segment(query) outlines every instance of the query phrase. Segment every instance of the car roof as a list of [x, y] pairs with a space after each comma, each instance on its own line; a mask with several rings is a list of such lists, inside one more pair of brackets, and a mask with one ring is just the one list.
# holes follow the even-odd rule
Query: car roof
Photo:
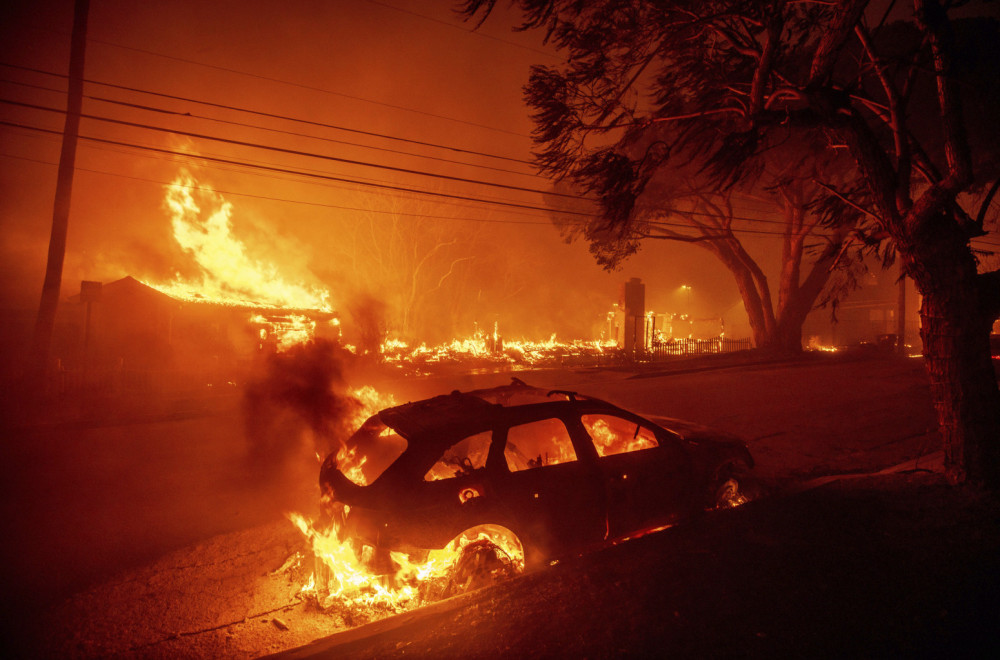
[[[380, 420], [402, 436], [410, 440], [417, 438], [462, 438], [491, 428], [503, 421], [513, 421], [519, 416], [513, 409], [535, 410], [546, 409], [552, 413], [563, 407], [574, 407], [577, 402], [583, 401], [609, 411], [619, 409], [610, 403], [561, 390], [548, 391], [528, 385], [515, 377], [510, 385], [464, 392], [456, 391], [452, 393], [388, 408], [378, 413]], [[561, 394], [565, 399], [553, 399], [551, 395]]]

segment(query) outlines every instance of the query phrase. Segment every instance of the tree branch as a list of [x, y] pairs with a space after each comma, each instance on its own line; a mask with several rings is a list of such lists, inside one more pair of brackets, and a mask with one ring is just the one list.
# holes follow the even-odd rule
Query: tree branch
[[749, 111], [750, 117], [754, 117], [763, 107], [764, 89], [770, 78], [770, 74], [780, 43], [780, 38], [784, 23], [780, 12], [777, 12], [774, 18], [769, 22], [765, 41], [758, 65], [754, 72], [751, 88]]
[[852, 32], [854, 27], [862, 17], [865, 9], [868, 4], [868, 0], [840, 0], [832, 22], [827, 28], [813, 56], [807, 87], [816, 87], [823, 84], [831, 74], [843, 44]]
[[910, 189], [911, 161], [908, 136], [905, 130], [905, 119], [903, 115], [903, 105], [901, 97], [888, 75], [887, 68], [875, 52], [870, 36], [865, 28], [859, 24], [854, 29], [865, 52], [872, 64], [888, 101], [889, 118], [887, 124], [892, 133], [896, 159], [897, 182], [896, 191], [896, 204], [898, 211], [904, 214], [911, 204]]

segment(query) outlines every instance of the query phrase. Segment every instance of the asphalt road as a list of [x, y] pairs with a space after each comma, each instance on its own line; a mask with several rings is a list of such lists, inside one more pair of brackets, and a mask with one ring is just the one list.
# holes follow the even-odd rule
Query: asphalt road
[[[249, 530], [255, 526], [280, 523], [286, 510], [309, 512], [316, 507], [316, 465], [309, 439], [288, 423], [288, 450], [264, 464], [249, 465], [238, 399], [188, 415], [110, 420], [95, 424], [33, 424], [13, 430], [0, 450], [0, 500], [5, 538], [7, 626], [16, 629], [39, 610], [71, 593], [100, 587], [111, 576], [139, 570], [171, 552], [195, 557], [194, 544], [211, 536], [219, 539], [217, 560], [224, 563], [230, 537], [253, 543]], [[361, 374], [352, 385], [371, 384], [402, 402], [450, 391], [503, 384], [514, 374], [539, 387], [579, 390], [642, 413], [678, 417], [713, 426], [746, 438], [758, 463], [758, 474], [778, 489], [821, 475], [870, 471], [930, 453], [938, 447], [926, 378], [919, 360], [808, 356], [802, 360], [777, 364], [700, 361], [672, 363], [672, 368], [552, 370], [511, 374], [448, 374], [425, 378], [401, 378], [383, 374]], [[185, 597], [182, 575], [171, 584], [169, 594], [151, 588], [142, 596], [176, 612], [170, 598]], [[191, 630], [200, 628], [198, 605], [186, 601], [184, 611], [192, 611]], [[105, 599], [103, 606], [124, 613], [132, 609]], [[118, 640], [143, 628], [138, 622], [131, 632], [109, 631]], [[80, 632], [87, 628], [82, 621], [67, 621], [66, 627]], [[202, 607], [218, 607], [207, 597]], [[279, 638], [268, 643], [288, 648]], [[261, 644], [256, 654], [275, 647]]]
[[767, 658], [995, 658], [1000, 650], [1000, 502], [947, 484], [937, 475], [921, 472], [832, 482], [812, 490], [752, 503], [735, 510], [710, 515], [693, 526], [672, 529], [558, 565], [500, 586], [470, 594], [410, 614], [338, 634], [269, 658], [436, 658], [576, 657]]

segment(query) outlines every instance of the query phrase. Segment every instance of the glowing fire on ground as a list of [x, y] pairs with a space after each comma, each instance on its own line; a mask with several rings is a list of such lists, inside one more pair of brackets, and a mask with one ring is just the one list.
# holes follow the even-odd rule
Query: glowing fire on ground
[[533, 365], [579, 357], [597, 357], [616, 347], [615, 341], [590, 341], [577, 340], [569, 341], [559, 341], [554, 334], [547, 340], [539, 341], [523, 340], [519, 341], [503, 340], [495, 334], [487, 335], [477, 332], [473, 336], [448, 342], [434, 346], [424, 344], [414, 347], [403, 341], [395, 339], [386, 340], [381, 346], [381, 355], [384, 362], [393, 365], [433, 364], [476, 361], [495, 363]]

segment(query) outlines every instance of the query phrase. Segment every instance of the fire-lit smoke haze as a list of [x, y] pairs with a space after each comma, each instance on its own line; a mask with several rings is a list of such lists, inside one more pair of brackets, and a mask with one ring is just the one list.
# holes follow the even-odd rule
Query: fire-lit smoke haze
[[[647, 305], [654, 309], [715, 317], [739, 307], [735, 285], [704, 251], [690, 245], [650, 244], [615, 274], [601, 271], [582, 243], [565, 244], [553, 226], [545, 195], [552, 185], [531, 166], [531, 123], [520, 94], [531, 64], [556, 62], [536, 34], [508, 32], [510, 21], [496, 20], [475, 32], [456, 18], [447, 2], [202, 3], [91, 1], [84, 105], [63, 284], [63, 297], [78, 293], [80, 280], [113, 281], [129, 275], [160, 287], [181, 283], [205, 296], [225, 295], [260, 303], [275, 301], [259, 287], [284, 285], [296, 308], [328, 307], [345, 321], [345, 337], [353, 315], [379, 309], [386, 332], [411, 342], [439, 343], [497, 325], [509, 339], [599, 339], [603, 320], [625, 278], [640, 276], [647, 284]], [[23, 105], [3, 104], [2, 149], [0, 263], [2, 308], [35, 308], [43, 276], [60, 138], [62, 114], [22, 105], [64, 109], [71, 14], [69, 2], [12, 3], [3, 11], [2, 96]], [[558, 203], [563, 211], [586, 209], [585, 201], [567, 199]], [[198, 259], [218, 248], [223, 237], [228, 252], [215, 252], [210, 266]], [[777, 248], [774, 240], [760, 239], [760, 248]], [[693, 286], [693, 295], [677, 293], [684, 283]], [[731, 333], [741, 319], [726, 319]]]

